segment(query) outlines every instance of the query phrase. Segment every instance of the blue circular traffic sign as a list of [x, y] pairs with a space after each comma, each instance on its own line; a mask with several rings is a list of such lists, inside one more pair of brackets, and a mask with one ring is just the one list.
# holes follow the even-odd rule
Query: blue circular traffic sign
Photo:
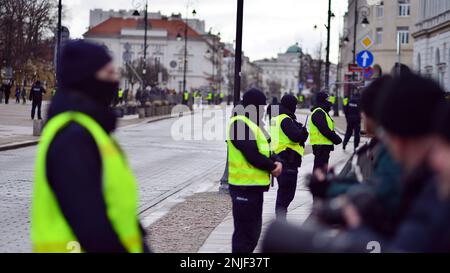
[[363, 67], [361, 68], [366, 68], [370, 67], [373, 63], [374, 62], [374, 58], [373, 54], [369, 51], [367, 50], [363, 50], [365, 51], [362, 51], [357, 54], [357, 58], [356, 58], [358, 66]]

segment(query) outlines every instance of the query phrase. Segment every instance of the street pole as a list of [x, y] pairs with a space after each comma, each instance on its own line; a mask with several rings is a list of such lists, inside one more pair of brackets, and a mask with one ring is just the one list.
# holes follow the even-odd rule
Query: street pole
[[237, 15], [236, 38], [236, 45], [235, 68], [235, 74], [234, 81], [235, 79], [234, 94], [234, 105], [236, 106], [240, 101], [241, 76], [242, 54], [242, 44], [243, 22], [243, 16], [244, 0], [237, 0]]
[[329, 85], [330, 71], [330, 51], [331, 27], [331, 19], [332, 15], [331, 4], [331, 0], [329, 0], [328, 18], [327, 33], [327, 40], [326, 57], [325, 76], [325, 86], [328, 90]]
[[186, 17], [185, 27], [184, 32], [185, 39], [184, 54], [184, 60], [183, 79], [183, 88], [182, 92], [184, 92], [186, 91], [186, 87], [187, 67], [187, 58], [188, 50], [187, 52], [188, 40], [188, 18], [189, 8], [187, 8]]
[[[354, 17], [354, 29], [353, 52], [353, 64], [356, 64], [356, 43], [357, 35], [358, 17], [358, 0], [354, 0], [355, 4]], [[352, 79], [353, 82], [357, 81], [356, 80], [356, 74], [357, 73], [353, 72]], [[351, 96], [355, 87], [356, 86], [352, 86], [352, 87], [350, 90], [351, 93], [349, 95]]]
[[[238, 105], [240, 101], [241, 72], [242, 58], [242, 44], [243, 22], [243, 16], [244, 0], [237, 0], [237, 15], [236, 38], [236, 52], [235, 59], [234, 94], [234, 106]], [[228, 150], [227, 152], [227, 159], [225, 168], [224, 173], [220, 181], [220, 186], [219, 190], [222, 192], [229, 192], [228, 173]]]
[[[62, 0], [59, 0], [58, 7], [58, 11], [57, 36], [57, 45], [56, 62], [55, 67], [56, 73], [58, 73], [58, 71], [59, 67], [58, 67], [60, 59], [61, 53], [61, 45], [62, 27]], [[60, 78], [58, 76], [57, 74], [57, 79]], [[57, 84], [59, 84], [58, 81]]]
[[146, 68], [147, 70], [147, 44], [148, 26], [148, 0], [146, 0], [145, 8], [144, 23], [144, 63], [144, 72], [143, 70], [144, 78], [144, 90], [146, 87], [146, 79], [145, 74], [147, 73]]

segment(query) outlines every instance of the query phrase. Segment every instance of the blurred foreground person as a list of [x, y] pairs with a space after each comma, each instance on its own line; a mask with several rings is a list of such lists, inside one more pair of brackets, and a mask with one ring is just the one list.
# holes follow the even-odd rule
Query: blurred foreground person
[[379, 123], [375, 115], [377, 101], [382, 95], [386, 86], [391, 83], [391, 77], [385, 76], [376, 80], [363, 90], [361, 98], [361, 105], [367, 136], [371, 137], [370, 141], [359, 149], [350, 159], [339, 175], [335, 176], [318, 172], [313, 176], [308, 185], [314, 197], [323, 201], [314, 208], [312, 213], [315, 220], [327, 225], [340, 225], [340, 228], [346, 228], [342, 213], [342, 207], [335, 205], [341, 203], [343, 198], [357, 206], [361, 211], [366, 223], [376, 230], [385, 234], [392, 232], [393, 221], [399, 209], [401, 194], [401, 177], [402, 171], [400, 166], [393, 158], [386, 145], [375, 136], [376, 132], [379, 128]]
[[121, 149], [111, 135], [116, 127], [116, 118], [109, 107], [117, 93], [119, 77], [111, 59], [105, 48], [82, 41], [68, 43], [63, 49], [58, 73], [60, 86], [49, 109], [48, 117], [38, 149], [36, 162], [31, 234], [34, 252], [139, 252], [148, 251], [143, 230], [140, 225], [137, 215], [138, 198], [136, 180]]
[[334, 121], [329, 114], [332, 104], [329, 100], [328, 94], [324, 92], [319, 92], [316, 97], [316, 104], [312, 111], [309, 122], [310, 144], [312, 145], [314, 157], [314, 165], [313, 170], [321, 169], [326, 172], [328, 171], [328, 165], [330, 154], [334, 149], [334, 145], [338, 145], [342, 143], [342, 139], [337, 135], [334, 129]]
[[227, 145], [228, 143], [229, 188], [232, 201], [232, 208], [234, 224], [234, 231], [232, 239], [232, 253], [252, 253], [257, 245], [261, 233], [262, 225], [262, 216], [264, 192], [268, 191], [270, 186], [270, 174], [278, 178], [282, 171], [282, 164], [271, 159], [269, 146], [268, 135], [263, 128], [264, 107], [266, 104], [266, 97], [262, 92], [256, 89], [251, 89], [245, 93], [243, 97], [242, 106], [237, 106], [235, 110], [236, 114], [231, 120], [228, 132]]
[[270, 130], [271, 142], [271, 149], [281, 159], [283, 166], [283, 171], [277, 179], [279, 188], [278, 188], [276, 204], [276, 215], [278, 219], [286, 219], [286, 215], [290, 204], [294, 199], [297, 185], [298, 168], [300, 168], [302, 162], [302, 158], [304, 154], [305, 143], [308, 137], [308, 133], [306, 129], [301, 123], [297, 122], [295, 113], [297, 105], [297, 97], [288, 94], [283, 97], [279, 106], [279, 115], [272, 115]]
[[[448, 230], [448, 204], [440, 199], [438, 194], [439, 190], [435, 174], [428, 164], [428, 160], [435, 140], [433, 136], [434, 125], [436, 118], [435, 110], [443, 101], [443, 92], [437, 84], [431, 80], [412, 74], [405, 75], [395, 79], [393, 83], [388, 87], [379, 101], [378, 116], [383, 132], [379, 133], [381, 139], [386, 143], [391, 154], [404, 167], [404, 172], [401, 185], [401, 197], [397, 212], [393, 221], [393, 229], [391, 235], [387, 235], [373, 229], [368, 223], [368, 219], [361, 207], [373, 212], [378, 209], [379, 203], [365, 201], [372, 198], [362, 195], [357, 202], [343, 202], [341, 212], [349, 230], [340, 233], [336, 236], [330, 236], [330, 229], [297, 229], [297, 235], [292, 235], [292, 227], [284, 227], [276, 224], [268, 233], [265, 246], [265, 251], [278, 252], [292, 251], [297, 252], [366, 252], [372, 250], [384, 252], [431, 252], [440, 251], [449, 245], [443, 240], [446, 235], [442, 230]], [[288, 229], [292, 237], [297, 238], [288, 240], [281, 237], [275, 237], [287, 233], [282, 229]], [[403, 102], [407, 96], [408, 103]]]

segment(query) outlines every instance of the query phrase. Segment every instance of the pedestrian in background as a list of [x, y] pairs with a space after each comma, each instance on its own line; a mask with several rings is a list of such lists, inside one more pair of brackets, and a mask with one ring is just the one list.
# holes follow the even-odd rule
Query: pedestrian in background
[[15, 92], [16, 104], [19, 104], [20, 102], [20, 86], [16, 86]]
[[270, 186], [270, 174], [278, 178], [282, 171], [282, 164], [270, 156], [270, 149], [268, 139], [268, 135], [263, 128], [264, 107], [266, 104], [266, 96], [259, 90], [255, 89], [251, 89], [244, 94], [242, 103], [243, 107], [238, 106], [234, 116], [231, 120], [229, 127], [227, 141], [228, 146], [229, 186], [230, 193], [232, 200], [232, 209], [234, 225], [234, 231], [232, 239], [232, 253], [252, 253], [257, 245], [261, 233], [262, 225], [262, 216], [264, 196], [264, 192], [268, 191]]
[[37, 115], [39, 120], [42, 120], [41, 111], [43, 96], [46, 92], [46, 90], [42, 87], [41, 83], [38, 79], [31, 88], [30, 93], [29, 100], [32, 101], [31, 119], [34, 120], [35, 114], [37, 108]]
[[325, 92], [319, 92], [316, 97], [316, 102], [311, 114], [309, 122], [310, 144], [312, 145], [314, 157], [314, 166], [312, 170], [321, 169], [325, 172], [328, 172], [328, 164], [331, 152], [334, 151], [334, 145], [338, 145], [342, 143], [341, 137], [335, 132], [334, 121], [329, 114], [332, 104], [329, 100], [329, 95]]
[[21, 95], [22, 101], [25, 106], [26, 103], [26, 97], [27, 95], [25, 86], [22, 86], [21, 91]]
[[8, 80], [4, 82], [3, 87], [3, 91], [5, 99], [5, 104], [9, 104], [10, 92], [11, 92], [12, 84], [12, 80]]
[[84, 252], [137, 252], [150, 251], [146, 245], [144, 232], [138, 220], [138, 201], [136, 180], [119, 145], [111, 136], [116, 127], [117, 119], [110, 107], [112, 101], [117, 95], [119, 76], [110, 56], [104, 47], [81, 41], [76, 41], [67, 44], [62, 50], [59, 68], [59, 89], [49, 108], [48, 119], [39, 146], [36, 164], [31, 233], [34, 252], [69, 252], [73, 246]]
[[343, 150], [345, 151], [348, 143], [352, 135], [354, 136], [354, 153], [359, 146], [360, 141], [361, 123], [360, 95], [359, 93], [354, 93], [344, 108], [344, 111], [347, 123], [347, 127], [343, 143]]

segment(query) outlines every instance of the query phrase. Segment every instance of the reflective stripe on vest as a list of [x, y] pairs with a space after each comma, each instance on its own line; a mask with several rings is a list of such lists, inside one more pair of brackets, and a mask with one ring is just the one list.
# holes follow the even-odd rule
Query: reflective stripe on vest
[[333, 145], [333, 142], [320, 133], [319, 129], [318, 129], [312, 121], [312, 117], [317, 111], [321, 111], [325, 114], [328, 126], [330, 130], [334, 131], [334, 122], [332, 118], [322, 109], [320, 108], [316, 108], [312, 113], [309, 119], [309, 123], [310, 143], [312, 145]]
[[[228, 150], [228, 158], [229, 184], [237, 186], [266, 186], [270, 185], [270, 181], [269, 172], [256, 168], [248, 162], [240, 150], [237, 149], [233, 144], [230, 137], [230, 129], [238, 120], [243, 122], [248, 126], [255, 137], [258, 149], [261, 154], [269, 158], [270, 154], [270, 149], [268, 141], [262, 130], [257, 125], [244, 116], [240, 115], [231, 119], [229, 127], [227, 140]], [[244, 137], [244, 132], [239, 132], [235, 132], [235, 138], [239, 139], [240, 136]], [[239, 131], [239, 125], [237, 130]]]
[[[31, 238], [35, 252], [49, 252], [60, 253], [72, 251], [74, 245], [78, 244], [77, 239], [65, 218], [60, 208], [57, 200], [48, 182], [46, 172], [46, 159], [48, 150], [56, 134], [70, 123], [75, 122], [85, 128], [94, 139], [99, 150], [102, 162], [103, 192], [108, 217], [115, 231], [123, 245], [129, 252], [138, 253], [143, 251], [142, 237], [137, 216], [138, 201], [136, 180], [124, 156], [114, 141], [95, 120], [84, 114], [76, 112], [67, 112], [58, 115], [49, 120], [44, 129], [38, 149], [35, 168], [35, 178], [32, 211], [32, 217]], [[85, 202], [81, 198], [79, 202]]]
[[278, 116], [271, 119], [271, 123], [270, 130], [271, 141], [270, 146], [271, 144], [271, 150], [277, 155], [289, 148], [297, 153], [301, 156], [305, 155], [304, 154], [304, 148], [298, 143], [293, 142], [283, 131], [281, 127], [283, 120], [290, 117], [286, 114], [282, 114]]

